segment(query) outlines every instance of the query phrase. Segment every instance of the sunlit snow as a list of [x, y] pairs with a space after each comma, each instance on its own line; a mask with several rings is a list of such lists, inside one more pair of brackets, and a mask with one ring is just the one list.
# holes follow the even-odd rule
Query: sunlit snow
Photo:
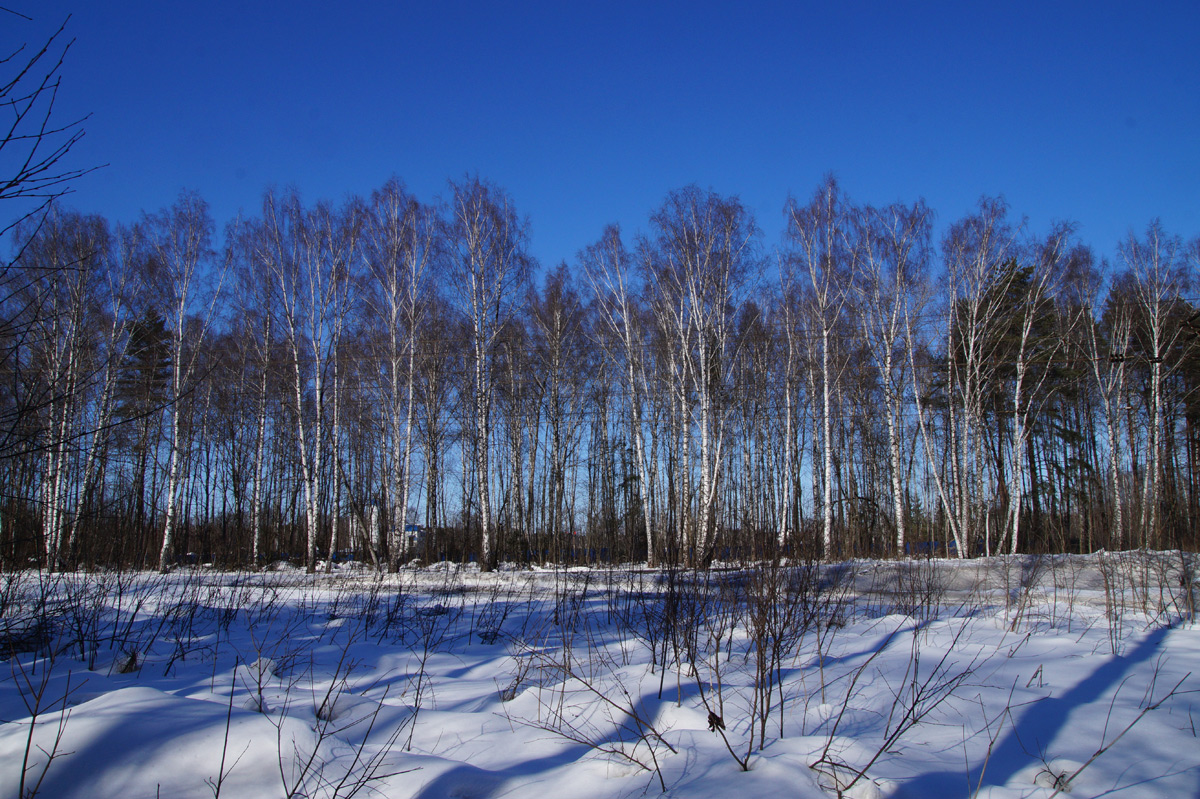
[[977, 560], [800, 564], [667, 572], [639, 568], [477, 571], [445, 566], [380, 576], [351, 564], [315, 577], [286, 568], [250, 575], [199, 569], [172, 573], [12, 574], [2, 576], [3, 670], [0, 691], [0, 795], [59, 797], [616, 797], [669, 796], [1024, 797], [1180, 797], [1200, 795], [1200, 627], [1193, 622], [1194, 562], [1175, 552]]

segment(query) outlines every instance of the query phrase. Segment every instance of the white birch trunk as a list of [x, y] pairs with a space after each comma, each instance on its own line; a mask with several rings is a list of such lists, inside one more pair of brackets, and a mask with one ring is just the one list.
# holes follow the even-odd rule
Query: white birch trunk
[[262, 508], [264, 475], [264, 461], [266, 438], [267, 410], [268, 366], [266, 354], [269, 346], [270, 336], [270, 317], [268, 313], [264, 321], [262, 358], [261, 363], [262, 373], [259, 381], [256, 414], [256, 433], [253, 469], [251, 519], [252, 539], [252, 563], [254, 568], [260, 568], [264, 552], [264, 529]]

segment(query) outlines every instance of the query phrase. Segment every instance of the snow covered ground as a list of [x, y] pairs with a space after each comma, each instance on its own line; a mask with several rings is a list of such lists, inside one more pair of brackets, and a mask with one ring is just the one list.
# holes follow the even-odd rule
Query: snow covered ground
[[87, 797], [574, 797], [683, 796], [1014, 797], [1183, 797], [1200, 796], [1200, 626], [1193, 619], [1196, 558], [1168, 552], [1074, 556], [720, 568], [701, 574], [637, 569], [503, 570], [490, 574], [444, 566], [381, 576], [345, 565], [330, 575], [309, 576], [284, 568], [257, 575], [201, 569], [173, 573], [13, 574], [0, 577], [0, 796]]

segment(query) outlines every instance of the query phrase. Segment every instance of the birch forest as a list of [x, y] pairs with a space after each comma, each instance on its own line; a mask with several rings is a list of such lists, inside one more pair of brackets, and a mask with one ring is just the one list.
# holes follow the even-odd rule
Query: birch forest
[[1036, 232], [1001, 199], [986, 197], [962, 219], [939, 219], [922, 201], [878, 207], [858, 203], [831, 177], [785, 207], [782, 240], [766, 242], [740, 199], [692, 186], [669, 193], [634, 234], [609, 225], [569, 263], [537, 264], [529, 253], [530, 224], [500, 185], [466, 176], [426, 203], [395, 179], [341, 203], [311, 202], [288, 191], [268, 191], [257, 210], [219, 228], [202, 197], [190, 193], [127, 226], [52, 205], [8, 230], [0, 292], [0, 567], [62, 569], [126, 564], [164, 569], [188, 562], [257, 569], [283, 559], [315, 570], [348, 558], [391, 571], [414, 560], [504, 564], [632, 563], [705, 565], [775, 556], [834, 559], [1196, 547], [1200, 507], [1200, 313], [1196, 298], [1200, 243], [1150, 222], [1099, 259], [1069, 223]]

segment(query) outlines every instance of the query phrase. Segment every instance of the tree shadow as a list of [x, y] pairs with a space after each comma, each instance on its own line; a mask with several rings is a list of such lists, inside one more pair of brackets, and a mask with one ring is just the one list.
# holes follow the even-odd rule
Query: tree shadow
[[[615, 718], [607, 732], [596, 736], [592, 745], [568, 741], [560, 750], [547, 755], [527, 760], [516, 760], [510, 764], [496, 769], [487, 769], [465, 763], [454, 765], [434, 778], [413, 795], [413, 799], [443, 799], [448, 796], [457, 796], [484, 799], [505, 795], [513, 779], [534, 777], [538, 774], [571, 764], [604, 746], [620, 743], [632, 744], [647, 733], [628, 715]], [[695, 700], [699, 695], [698, 687], [693, 684], [682, 686], [676, 698], [659, 698], [656, 691], [642, 691], [630, 708], [636, 717], [653, 722], [659, 718], [661, 708], [666, 705]], [[651, 780], [656, 779], [651, 771], [647, 773]]]
[[1157, 654], [1168, 632], [1168, 628], [1161, 628], [1148, 634], [1128, 654], [1107, 659], [1087, 677], [1061, 696], [1050, 696], [1035, 703], [1021, 714], [1008, 734], [999, 740], [986, 764], [982, 763], [965, 771], [941, 771], [922, 774], [905, 783], [898, 796], [915, 797], [970, 795], [977, 789], [1004, 786], [1022, 769], [1030, 766], [1032, 753], [1043, 752], [1063, 730], [1072, 711], [1096, 701], [1130, 674], [1138, 664], [1148, 661]]

